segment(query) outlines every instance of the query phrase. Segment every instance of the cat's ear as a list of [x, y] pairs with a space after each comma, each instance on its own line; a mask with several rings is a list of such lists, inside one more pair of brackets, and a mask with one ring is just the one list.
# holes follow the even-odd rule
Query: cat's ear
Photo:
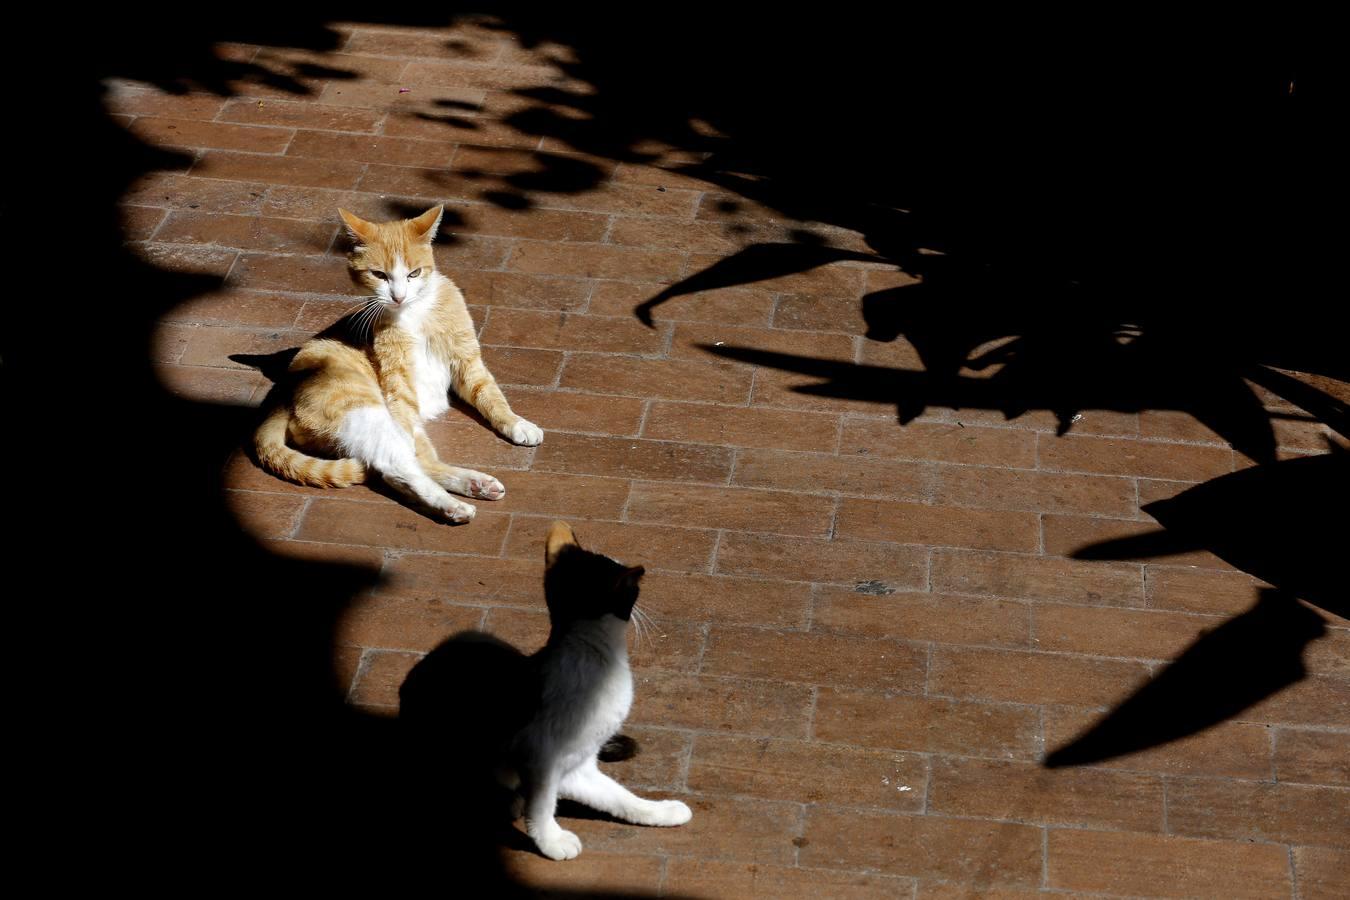
[[566, 522], [556, 521], [552, 524], [546, 539], [546, 566], [552, 566], [557, 560], [559, 556], [566, 548], [579, 546], [575, 534], [572, 529]]
[[645, 573], [645, 568], [641, 565], [625, 569], [618, 577], [616, 585], [620, 588], [636, 589], [641, 579]]
[[409, 230], [414, 239], [429, 243], [435, 238], [444, 210], [443, 205], [439, 205], [408, 221]]
[[369, 243], [374, 233], [374, 224], [364, 220], [343, 208], [339, 208], [338, 212], [343, 221], [350, 236], [357, 242], [361, 244]]

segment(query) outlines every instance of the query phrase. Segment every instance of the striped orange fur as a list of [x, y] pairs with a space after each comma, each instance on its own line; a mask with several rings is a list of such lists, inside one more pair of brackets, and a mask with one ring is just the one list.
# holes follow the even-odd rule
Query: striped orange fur
[[438, 206], [413, 219], [374, 224], [343, 210], [339, 211], [356, 245], [349, 258], [354, 280], [373, 294], [364, 306], [302, 346], [288, 369], [295, 383], [290, 398], [270, 412], [255, 434], [256, 457], [266, 469], [287, 480], [313, 486], [340, 487], [363, 482], [371, 470], [418, 503], [461, 523], [473, 517], [474, 507], [450, 496], [450, 492], [486, 499], [499, 499], [506, 491], [494, 477], [441, 463], [422, 425], [448, 408], [450, 389], [474, 406], [496, 430], [517, 444], [537, 445], [544, 435], [538, 427], [516, 415], [483, 362], [474, 326], [461, 292], [449, 278], [436, 271], [431, 245], [443, 209]]

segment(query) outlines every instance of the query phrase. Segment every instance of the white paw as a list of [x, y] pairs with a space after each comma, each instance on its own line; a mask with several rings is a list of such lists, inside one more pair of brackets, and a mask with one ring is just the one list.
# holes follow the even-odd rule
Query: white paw
[[562, 860], [575, 858], [581, 852], [582, 846], [580, 839], [573, 833], [566, 830], [560, 829], [551, 836], [536, 838], [536, 845], [543, 855], [554, 860]]
[[468, 495], [479, 499], [498, 500], [505, 496], [506, 490], [499, 480], [490, 476], [469, 478], [467, 485]]
[[643, 818], [642, 824], [661, 827], [678, 826], [686, 823], [692, 819], [692, 812], [686, 804], [680, 801], [672, 800], [653, 801], [652, 805]]
[[514, 444], [525, 446], [536, 446], [542, 443], [544, 433], [542, 429], [521, 417], [512, 427], [509, 437]]
[[464, 524], [469, 522], [476, 516], [476, 508], [472, 505], [452, 500], [452, 504], [443, 511], [444, 515], [454, 524]]

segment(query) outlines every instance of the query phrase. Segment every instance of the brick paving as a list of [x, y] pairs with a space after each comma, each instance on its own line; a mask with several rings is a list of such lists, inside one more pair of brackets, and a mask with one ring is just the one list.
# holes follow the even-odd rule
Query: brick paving
[[[238, 406], [259, 405], [270, 382], [229, 356], [289, 349], [352, 307], [335, 208], [383, 219], [444, 201], [448, 211], [437, 263], [465, 289], [491, 367], [516, 409], [547, 431], [540, 448], [512, 447], [458, 408], [429, 428], [444, 460], [497, 474], [509, 491], [467, 527], [447, 528], [366, 487], [331, 492], [293, 487], [260, 472], [238, 452], [226, 466], [227, 503], [242, 528], [280, 555], [362, 563], [383, 576], [341, 619], [332, 656], [353, 707], [392, 716], [402, 675], [447, 633], [480, 627], [530, 649], [547, 633], [539, 586], [542, 536], [552, 518], [568, 519], [586, 544], [648, 569], [641, 602], [658, 624], [634, 650], [636, 700], [628, 728], [643, 750], [611, 770], [636, 790], [686, 799], [695, 819], [682, 829], [644, 829], [591, 819], [566, 821], [586, 845], [580, 859], [563, 864], [508, 850], [508, 868], [527, 885], [709, 897], [944, 897], [1038, 893], [1335, 897], [1350, 893], [1350, 622], [1336, 618], [1307, 654], [1308, 678], [1199, 735], [1094, 765], [1048, 770], [1038, 761], [1124, 699], [1195, 640], [1255, 602], [1260, 583], [1206, 552], [1131, 563], [1072, 560], [1078, 547], [1152, 529], [1140, 505], [1250, 464], [1214, 434], [1180, 413], [1086, 413], [1067, 437], [1037, 411], [1016, 419], [938, 408], [901, 427], [888, 406], [790, 391], [810, 378], [715, 357], [700, 346], [720, 343], [852, 363], [897, 364], [909, 347], [866, 340], [859, 301], [897, 273], [866, 262], [841, 262], [800, 275], [681, 297], [657, 309], [650, 330], [633, 316], [634, 306], [736, 249], [799, 224], [749, 202], [729, 212], [723, 189], [660, 167], [586, 154], [503, 121], [532, 102], [514, 90], [571, 84], [539, 49], [471, 24], [443, 30], [347, 25], [335, 53], [225, 44], [228, 58], [264, 66], [312, 64], [357, 73], [355, 80], [304, 75], [307, 97], [240, 82], [234, 96], [172, 95], [133, 80], [109, 83], [107, 107], [136, 138], [187, 154], [180, 168], [146, 174], [123, 197], [124, 232], [132, 252], [161, 269], [206, 274], [219, 283], [163, 317], [153, 347], [161, 381], [182, 398]], [[604, 180], [586, 192], [532, 191], [526, 210], [490, 202], [536, 170], [577, 161], [603, 168]], [[1319, 452], [1321, 425], [1293, 422], [1280, 426], [1281, 457]]]

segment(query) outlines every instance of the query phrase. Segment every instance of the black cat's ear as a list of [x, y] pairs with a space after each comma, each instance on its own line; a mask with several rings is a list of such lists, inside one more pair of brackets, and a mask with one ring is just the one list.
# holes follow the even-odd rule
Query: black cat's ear
[[568, 547], [580, 547], [572, 528], [567, 523], [560, 521], [555, 521], [548, 532], [545, 549], [546, 565], [550, 567], [554, 565], [561, 553]]
[[642, 565], [625, 569], [619, 576], [616, 583], [618, 588], [636, 589], [640, 580], [645, 573], [645, 569]]

